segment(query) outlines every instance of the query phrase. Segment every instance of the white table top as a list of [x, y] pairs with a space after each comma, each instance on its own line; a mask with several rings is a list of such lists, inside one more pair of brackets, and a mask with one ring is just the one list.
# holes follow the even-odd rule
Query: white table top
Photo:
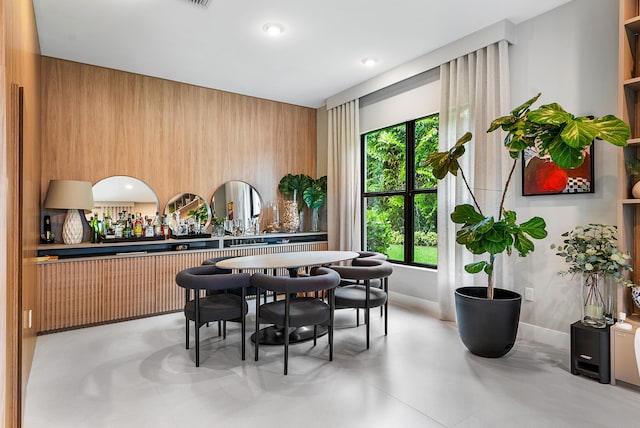
[[351, 251], [305, 251], [303, 252], [291, 252], [245, 256], [227, 259], [217, 262], [215, 266], [226, 269], [261, 269], [284, 268], [289, 269], [310, 266], [329, 264], [357, 258], [359, 254]]

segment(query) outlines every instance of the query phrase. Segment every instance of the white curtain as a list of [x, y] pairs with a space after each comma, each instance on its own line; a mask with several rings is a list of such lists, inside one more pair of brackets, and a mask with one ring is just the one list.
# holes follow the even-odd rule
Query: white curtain
[[328, 115], [328, 169], [327, 218], [329, 250], [351, 250], [358, 251], [361, 247], [361, 196], [360, 177], [361, 163], [359, 125], [359, 100], [354, 100], [329, 110]]
[[[508, 42], [502, 41], [441, 65], [440, 151], [448, 150], [467, 131], [473, 132], [473, 140], [465, 145], [467, 152], [459, 161], [485, 215], [492, 215], [497, 219], [501, 193], [512, 162], [503, 146], [504, 133], [500, 131], [486, 133], [492, 120], [509, 112], [509, 89]], [[455, 320], [454, 299], [454, 290], [460, 286], [473, 285], [486, 285], [486, 276], [482, 273], [469, 276], [462, 266], [473, 261], [472, 255], [463, 247], [455, 243], [456, 228], [449, 218], [454, 206], [460, 203], [472, 203], [461, 178], [449, 176], [441, 182], [438, 189], [438, 296], [441, 320]], [[497, 260], [493, 283], [502, 288], [510, 288], [510, 283], [504, 279], [511, 278], [510, 262], [501, 256]], [[507, 196], [506, 207], [512, 206], [509, 202], [513, 197]]]

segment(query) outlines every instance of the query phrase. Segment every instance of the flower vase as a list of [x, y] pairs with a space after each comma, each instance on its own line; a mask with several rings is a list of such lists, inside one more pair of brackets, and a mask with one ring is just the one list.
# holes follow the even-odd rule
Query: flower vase
[[605, 274], [599, 273], [587, 273], [583, 274], [582, 289], [582, 323], [589, 326], [597, 328], [603, 328], [606, 326], [605, 315], [605, 303], [604, 292]]
[[297, 205], [296, 201], [285, 200], [283, 203], [283, 208], [281, 218], [282, 226], [285, 232], [290, 233], [297, 232], [299, 225], [299, 221]]
[[316, 232], [319, 231], [319, 212], [318, 208], [313, 208], [312, 212], [311, 229], [312, 232]]

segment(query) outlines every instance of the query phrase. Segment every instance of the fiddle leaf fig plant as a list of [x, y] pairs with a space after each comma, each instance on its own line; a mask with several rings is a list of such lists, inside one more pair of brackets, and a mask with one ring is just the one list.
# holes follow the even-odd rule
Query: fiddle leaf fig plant
[[514, 249], [523, 257], [534, 251], [533, 239], [544, 239], [547, 235], [545, 219], [536, 216], [519, 225], [515, 211], [504, 208], [505, 198], [518, 160], [526, 148], [535, 146], [541, 157], [547, 155], [561, 168], [577, 168], [584, 162], [586, 149], [593, 143], [594, 139], [600, 139], [621, 147], [626, 146], [631, 131], [624, 122], [612, 115], [596, 118], [575, 116], [567, 112], [557, 103], [543, 105], [532, 111], [531, 107], [542, 94], [538, 94], [515, 109], [509, 115], [493, 119], [487, 132], [492, 132], [501, 129], [507, 133], [503, 144], [513, 161], [510, 171], [503, 188], [498, 212], [491, 215], [483, 212], [458, 161], [465, 153], [465, 145], [472, 140], [472, 134], [467, 132], [447, 151], [430, 154], [425, 163], [432, 168], [434, 176], [442, 180], [447, 174], [460, 175], [474, 203], [457, 205], [450, 216], [452, 221], [461, 226], [456, 233], [456, 240], [474, 255], [487, 255], [486, 259], [465, 265], [465, 271], [472, 274], [483, 272], [488, 276], [487, 298], [492, 300], [494, 286], [493, 279], [495, 258], [505, 252], [510, 256]]

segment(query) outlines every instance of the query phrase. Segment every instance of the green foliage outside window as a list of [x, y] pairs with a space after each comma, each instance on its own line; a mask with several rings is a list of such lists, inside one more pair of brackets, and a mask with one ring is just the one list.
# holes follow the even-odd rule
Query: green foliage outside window
[[[366, 195], [366, 246], [368, 250], [383, 252], [395, 260], [404, 260], [404, 244], [409, 242], [405, 237], [405, 204], [410, 202], [405, 197], [408, 183], [413, 182], [413, 189], [436, 189], [437, 181], [430, 168], [424, 166], [427, 155], [438, 150], [438, 137], [439, 115], [435, 114], [412, 122], [414, 139], [409, 144], [413, 144], [412, 180], [406, 180], [408, 152], [406, 140], [408, 128], [406, 124], [397, 125], [368, 133], [364, 136], [365, 148], [365, 193], [376, 195]], [[437, 243], [437, 199], [434, 193], [418, 193], [412, 196], [414, 230], [407, 233], [413, 233], [414, 247], [414, 261], [434, 265], [438, 262], [436, 250], [424, 251], [416, 247], [435, 247]], [[418, 254], [429, 254], [420, 260]]]

